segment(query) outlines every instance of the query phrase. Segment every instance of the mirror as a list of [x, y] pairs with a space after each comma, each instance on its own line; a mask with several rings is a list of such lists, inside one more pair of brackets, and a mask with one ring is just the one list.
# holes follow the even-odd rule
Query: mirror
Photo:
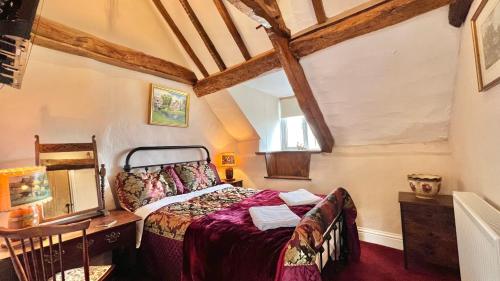
[[46, 166], [49, 185], [52, 196], [52, 200], [44, 203], [42, 207], [43, 221], [51, 221], [75, 216], [95, 212], [102, 209], [102, 199], [99, 182], [99, 167], [96, 152], [95, 138], [91, 143], [40, 144], [38, 136], [35, 136], [36, 140], [35, 146], [36, 152], [36, 165]]

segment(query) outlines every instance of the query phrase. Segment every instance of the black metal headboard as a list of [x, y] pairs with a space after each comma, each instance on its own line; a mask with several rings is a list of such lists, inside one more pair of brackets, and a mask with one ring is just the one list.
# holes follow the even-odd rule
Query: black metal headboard
[[[138, 169], [145, 168], [146, 170], [151, 167], [159, 167], [176, 164], [181, 164], [195, 162], [205, 161], [210, 164], [211, 160], [209, 150], [205, 146], [199, 145], [191, 145], [189, 146], [160, 146], [138, 147], [133, 149], [127, 154], [124, 169], [126, 172], [130, 172], [133, 169]], [[184, 149], [201, 149], [205, 151], [207, 155], [206, 159], [188, 161], [171, 163], [154, 164], [150, 165], [136, 166], [130, 166], [130, 160], [133, 154], [140, 151], [168, 150], [182, 150]]]

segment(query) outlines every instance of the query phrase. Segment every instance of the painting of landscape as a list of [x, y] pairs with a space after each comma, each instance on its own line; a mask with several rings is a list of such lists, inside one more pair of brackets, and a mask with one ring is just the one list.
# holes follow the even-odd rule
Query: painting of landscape
[[14, 177], [11, 178], [9, 184], [11, 204], [12, 207], [20, 206], [43, 200], [48, 200], [51, 198], [51, 194], [47, 176], [46, 172], [38, 172], [31, 175]]
[[500, 83], [500, 0], [483, 0], [476, 11], [472, 18], [472, 30], [474, 42], [474, 51], [476, 60], [476, 64], [479, 90], [481, 92], [485, 91]]
[[172, 89], [167, 88], [157, 85], [152, 85], [150, 105], [150, 124], [155, 125], [160, 125], [178, 127], [188, 127], [189, 111], [189, 94]]
[[486, 69], [489, 69], [497, 63], [500, 62], [500, 2], [499, 0], [491, 12], [486, 18], [484, 22], [481, 27], [481, 32], [483, 45], [483, 49], [485, 64]]

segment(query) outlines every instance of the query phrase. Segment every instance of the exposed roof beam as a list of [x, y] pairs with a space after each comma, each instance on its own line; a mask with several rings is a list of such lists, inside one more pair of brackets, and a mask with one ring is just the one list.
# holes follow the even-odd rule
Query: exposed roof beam
[[184, 67], [168, 61], [142, 53], [126, 47], [106, 41], [92, 35], [40, 17], [37, 26], [34, 30], [35, 35], [33, 40], [34, 44], [45, 47], [72, 54], [89, 58], [105, 63], [124, 68], [157, 76], [191, 85], [197, 81], [196, 75], [190, 70]]
[[453, 0], [450, 5], [449, 16], [449, 23], [455, 27], [459, 27], [464, 23], [470, 9], [473, 0]]
[[291, 44], [292, 49], [298, 56], [302, 57], [331, 46], [359, 36], [367, 34], [404, 21], [424, 13], [441, 7], [449, 4], [451, 0], [392, 0], [383, 2], [370, 9], [365, 10], [352, 16], [349, 16], [336, 22], [328, 22], [328, 24], [319, 26], [313, 32], [295, 37]]
[[306, 77], [303, 69], [297, 57], [291, 52], [288, 38], [282, 37], [271, 32], [269, 32], [269, 36], [289, 82], [295, 94], [295, 96], [307, 122], [316, 137], [322, 151], [325, 152], [331, 153], [334, 145], [334, 139], [328, 127], [310, 86]]
[[272, 29], [274, 33], [275, 33], [281, 36], [289, 38], [290, 36], [290, 30], [286, 26], [282, 16], [279, 9], [278, 5], [275, 0], [229, 0], [227, 1], [233, 5], [248, 16], [260, 24], [267, 29]]
[[204, 43], [212, 57], [216, 63], [220, 71], [226, 70], [226, 66], [212, 41], [209, 37], [202, 25], [188, 1], [189, 0], [179, 0], [191, 21]]
[[204, 77], [210, 76], [206, 69], [189, 44], [169, 14], [160, 0], [152, 0], [155, 5], [160, 13], [171, 29], [181, 44], [188, 55], [198, 68]]
[[254, 57], [247, 61], [238, 65], [232, 67], [222, 72], [217, 73], [209, 77], [199, 81], [193, 88], [198, 97], [213, 93], [236, 85], [248, 80], [255, 78], [260, 75], [281, 66], [280, 62], [276, 54], [273, 50]]
[[213, 0], [217, 8], [219, 13], [224, 21], [229, 31], [236, 43], [242, 54], [246, 61], [247, 60], [251, 59], [251, 56], [243, 40], [232, 19], [228, 11], [223, 2], [223, 0]]
[[312, 0], [312, 2], [315, 13], [316, 18], [318, 23], [320, 24], [326, 22], [327, 18], [324, 8], [323, 4], [323, 0]]
[[[399, 23], [435, 9], [449, 4], [451, 0], [373, 0], [368, 3], [372, 5], [364, 4], [350, 10], [349, 13], [345, 13], [340, 17], [333, 17], [323, 24], [314, 27], [293, 37], [290, 45], [294, 54], [299, 57], [302, 57], [323, 49], [356, 37]], [[246, 81], [246, 77], [254, 78], [270, 70], [268, 66], [263, 68], [258, 65], [262, 62], [256, 61], [251, 62], [246, 62], [222, 72], [198, 81], [194, 88], [197, 95], [202, 96], [223, 89], [219, 87], [212, 87], [212, 85], [223, 85], [230, 87]], [[268, 60], [275, 59], [271, 57], [277, 55], [273, 52], [267, 53]], [[238, 73], [253, 72], [239, 78], [234, 73]], [[227, 77], [232, 77], [231, 81], [223, 81]], [[203, 85], [203, 87], [198, 87], [198, 85]]]

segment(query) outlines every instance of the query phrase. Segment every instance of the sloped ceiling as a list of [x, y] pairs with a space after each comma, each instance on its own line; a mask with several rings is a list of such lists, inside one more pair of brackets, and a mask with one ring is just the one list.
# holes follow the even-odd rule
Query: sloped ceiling
[[301, 62], [316, 99], [338, 145], [352, 145], [402, 143], [427, 142], [447, 139], [459, 47], [459, 30], [450, 26], [447, 20], [448, 7], [444, 7], [395, 26], [348, 41], [303, 58]]
[[[317, 101], [338, 145], [357, 145], [430, 142], [447, 139], [455, 74], [458, 57], [460, 31], [448, 24], [448, 7], [444, 7], [388, 28], [344, 42], [302, 58], [301, 62]], [[191, 4], [227, 65], [230, 66], [244, 61], [212, 2], [204, 0], [189, 0]], [[191, 44], [211, 74], [218, 71], [200, 38], [177, 1], [163, 1]], [[263, 29], [255, 30], [256, 24], [230, 5], [226, 5], [253, 56], [273, 48]], [[309, 0], [280, 0], [279, 4], [288, 27], [295, 33], [315, 23], [314, 12]], [[248, 87], [277, 96], [286, 95], [291, 90], [282, 70], [269, 73], [243, 84]], [[329, 17], [365, 1], [340, 1], [334, 5], [328, 1], [323, 1]], [[232, 117], [228, 115], [217, 114], [220, 119]], [[225, 125], [235, 123], [222, 120]], [[238, 132], [233, 127], [227, 131]], [[240, 141], [246, 138], [234, 136]], [[245, 133], [250, 138], [256, 135]], [[219, 112], [224, 109], [217, 106]], [[227, 103], [233, 106], [237, 103]]]

